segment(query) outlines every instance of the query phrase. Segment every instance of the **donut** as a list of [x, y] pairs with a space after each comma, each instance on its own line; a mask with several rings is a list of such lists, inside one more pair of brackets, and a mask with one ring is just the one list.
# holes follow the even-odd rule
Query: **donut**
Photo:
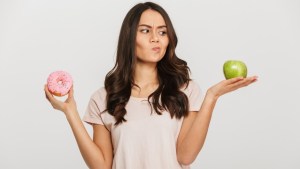
[[70, 74], [64, 71], [54, 71], [48, 76], [47, 81], [47, 85], [49, 92], [56, 96], [62, 96], [66, 95], [69, 91], [73, 84], [73, 82], [72, 78]]

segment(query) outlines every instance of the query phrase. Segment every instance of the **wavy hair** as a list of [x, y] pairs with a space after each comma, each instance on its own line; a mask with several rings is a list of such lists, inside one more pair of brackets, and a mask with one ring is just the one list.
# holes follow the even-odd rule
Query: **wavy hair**
[[[148, 102], [157, 114], [161, 115], [163, 111], [169, 111], [171, 118], [175, 117], [179, 119], [182, 117], [187, 116], [189, 109], [187, 96], [180, 90], [182, 86], [187, 86], [190, 80], [189, 72], [190, 72], [186, 62], [176, 56], [175, 49], [177, 45], [177, 37], [170, 19], [166, 11], [160, 6], [151, 2], [146, 2], [137, 4], [129, 10], [123, 21], [120, 32], [119, 37], [116, 58], [116, 62], [112, 70], [108, 72], [105, 78], [105, 87], [107, 94], [106, 98], [107, 102], [107, 109], [108, 113], [115, 117], [116, 121], [115, 126], [127, 120], [123, 117], [126, 115], [126, 109], [125, 107], [131, 95], [131, 90], [133, 86], [137, 86], [134, 82], [133, 72], [134, 74], [136, 61], [135, 48], [137, 30], [141, 15], [147, 9], [155, 10], [161, 14], [167, 26], [167, 35], [169, 39], [169, 43], [165, 55], [157, 64], [158, 78], [159, 86], [148, 98]], [[150, 99], [152, 99], [152, 103], [150, 103]]]

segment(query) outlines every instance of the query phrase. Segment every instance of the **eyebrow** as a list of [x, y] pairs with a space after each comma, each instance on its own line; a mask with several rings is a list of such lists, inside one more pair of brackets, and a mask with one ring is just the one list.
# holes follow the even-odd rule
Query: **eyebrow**
[[[152, 28], [152, 26], [145, 24], [141, 24], [138, 26], [146, 26], [144, 27]], [[161, 28], [166, 28], [168, 26], [164, 25], [163, 25], [156, 27], [160, 29]]]

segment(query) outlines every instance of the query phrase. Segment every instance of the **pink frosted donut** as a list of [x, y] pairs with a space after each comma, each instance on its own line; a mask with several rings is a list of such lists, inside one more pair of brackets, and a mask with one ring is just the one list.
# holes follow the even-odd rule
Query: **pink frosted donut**
[[54, 95], [57, 96], [62, 96], [66, 95], [69, 91], [73, 84], [72, 77], [67, 72], [63, 71], [55, 71], [48, 76], [47, 83], [48, 90]]

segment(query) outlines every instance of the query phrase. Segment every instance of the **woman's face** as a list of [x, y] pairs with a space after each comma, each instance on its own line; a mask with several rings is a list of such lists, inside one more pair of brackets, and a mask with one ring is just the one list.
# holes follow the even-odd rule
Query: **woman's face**
[[156, 63], [162, 59], [165, 54], [167, 47], [169, 43], [169, 39], [167, 33], [167, 28], [164, 20], [160, 13], [156, 11], [149, 9], [142, 13], [138, 26], [137, 30], [136, 43], [136, 55], [138, 63], [140, 62], [149, 63]]

